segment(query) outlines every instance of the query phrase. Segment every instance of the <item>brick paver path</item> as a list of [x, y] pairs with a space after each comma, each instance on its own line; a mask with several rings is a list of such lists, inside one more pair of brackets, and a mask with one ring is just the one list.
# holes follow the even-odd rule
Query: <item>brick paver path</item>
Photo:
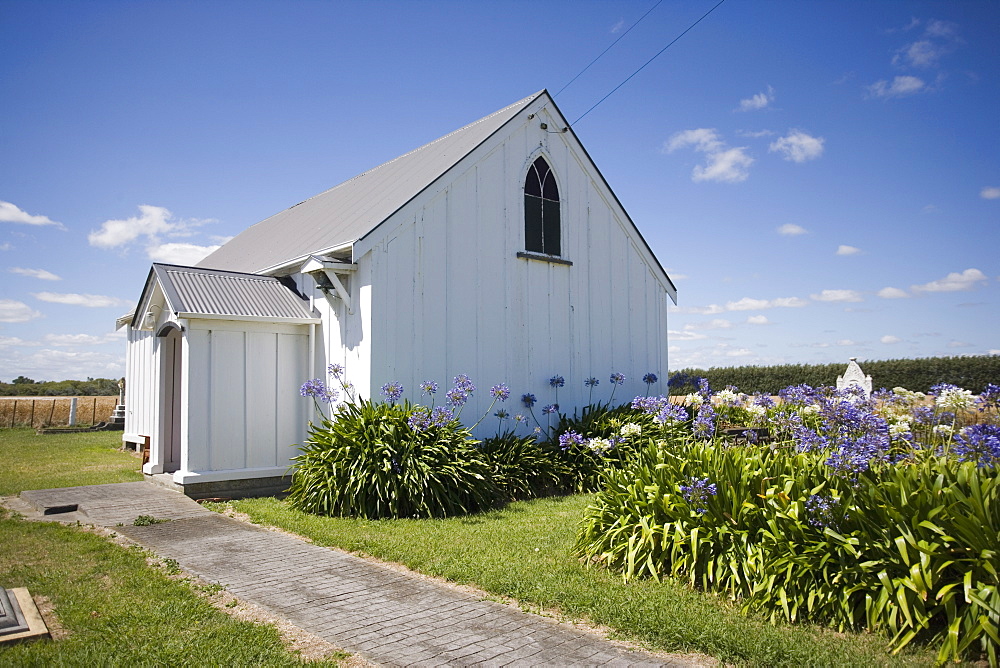
[[[125, 524], [115, 530], [149, 548], [160, 557], [176, 559], [182, 567], [211, 582], [221, 583], [234, 595], [272, 611], [304, 629], [374, 663], [389, 666], [682, 666], [705, 665], [684, 659], [667, 660], [619, 646], [568, 625], [479, 598], [464, 591], [331, 549], [312, 545], [294, 537], [249, 525], [204, 509], [180, 494], [146, 482], [23, 492], [21, 498], [39, 510], [77, 502], [82, 521], [109, 526]], [[138, 527], [130, 525], [138, 513], [173, 521]], [[115, 498], [121, 499], [118, 507], [108, 502]]]

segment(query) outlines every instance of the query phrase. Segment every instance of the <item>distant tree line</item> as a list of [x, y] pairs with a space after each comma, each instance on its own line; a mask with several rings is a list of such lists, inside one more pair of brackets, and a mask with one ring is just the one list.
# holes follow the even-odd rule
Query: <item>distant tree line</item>
[[119, 394], [118, 380], [102, 378], [88, 378], [84, 380], [36, 381], [24, 376], [19, 376], [10, 383], [0, 382], [0, 396], [110, 396]]
[[[874, 389], [903, 387], [912, 391], [928, 392], [932, 386], [942, 383], [950, 383], [979, 394], [990, 383], [1000, 385], [1000, 354], [972, 356], [940, 357], [859, 362], [865, 374], [872, 377]], [[806, 384], [812, 386], [835, 385], [837, 377], [843, 375], [847, 366], [846, 362], [826, 364], [794, 364], [770, 366], [716, 367], [706, 369], [687, 368], [669, 374], [668, 385], [671, 394], [686, 394], [696, 390], [697, 379], [706, 378], [714, 391], [732, 385], [747, 394], [757, 393], [776, 394], [779, 390], [792, 385]]]

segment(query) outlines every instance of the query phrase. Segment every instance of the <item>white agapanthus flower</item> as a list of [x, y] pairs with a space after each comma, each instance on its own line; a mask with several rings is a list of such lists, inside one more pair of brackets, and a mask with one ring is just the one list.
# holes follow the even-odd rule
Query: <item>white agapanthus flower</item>
[[700, 407], [704, 403], [704, 399], [701, 394], [695, 393], [687, 395], [686, 400], [688, 405], [694, 408]]
[[620, 428], [620, 435], [625, 438], [635, 437], [641, 435], [642, 431], [641, 425], [634, 423], [627, 423]]
[[936, 403], [939, 407], [954, 411], [970, 409], [974, 401], [974, 397], [971, 391], [956, 387], [942, 390], [936, 399]]
[[934, 433], [941, 436], [949, 436], [954, 432], [952, 425], [945, 424], [936, 425], [933, 429]]

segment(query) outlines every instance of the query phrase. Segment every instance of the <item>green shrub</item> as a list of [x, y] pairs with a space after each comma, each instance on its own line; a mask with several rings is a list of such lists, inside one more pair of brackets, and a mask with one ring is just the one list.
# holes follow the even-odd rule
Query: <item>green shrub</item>
[[[904, 387], [914, 391], [928, 392], [932, 386], [941, 383], [955, 384], [979, 394], [990, 384], [1000, 384], [1000, 354], [971, 356], [939, 357], [912, 359], [874, 360], [861, 362], [864, 372], [872, 376], [875, 388], [887, 388]], [[686, 368], [670, 374], [670, 386], [672, 394], [683, 394], [695, 391], [694, 378], [706, 377], [714, 389], [734, 385], [749, 393], [777, 394], [778, 390], [793, 385], [806, 384], [816, 386], [833, 384], [838, 376], [843, 374], [846, 367], [846, 361], [842, 363], [822, 364], [798, 364], [763, 366], [722, 367], [706, 369]]]
[[493, 482], [505, 500], [519, 500], [556, 494], [561, 490], [562, 483], [569, 475], [568, 469], [550, 448], [544, 448], [538, 444], [533, 436], [518, 436], [511, 430], [493, 437], [485, 439], [476, 447], [491, 470]]
[[656, 423], [652, 414], [637, 410], [628, 403], [612, 408], [609, 404], [597, 403], [585, 407], [579, 417], [575, 412], [572, 417], [561, 413], [552, 439], [543, 446], [552, 452], [562, 462], [565, 475], [562, 485], [569, 492], [590, 492], [599, 490], [603, 484], [602, 472], [606, 469], [619, 469], [632, 466], [637, 452], [636, 443], [646, 442], [632, 437], [623, 437], [621, 429], [627, 425], [637, 426], [642, 435], [665, 435], [664, 426]]
[[407, 424], [414, 412], [410, 404], [376, 403], [366, 400], [339, 405], [331, 419], [311, 428], [309, 437], [296, 458], [288, 499], [293, 507], [310, 513], [332, 516], [354, 516], [367, 518], [442, 517], [470, 513], [493, 507], [498, 499], [498, 492], [491, 480], [489, 467], [476, 449], [470, 433], [456, 419], [418, 431]]
[[589, 560], [619, 570], [625, 578], [675, 576], [703, 589], [726, 593], [749, 610], [762, 610], [775, 619], [821, 622], [839, 627], [888, 632], [897, 651], [916, 638], [937, 644], [943, 662], [981, 649], [995, 666], [1000, 639], [1000, 489], [996, 469], [928, 453], [907, 462], [876, 467], [852, 477], [835, 474], [825, 462], [828, 452], [798, 452], [788, 447], [731, 447], [685, 437], [667, 441], [650, 439], [631, 469], [605, 471], [606, 487], [588, 509], [577, 542], [578, 552]]

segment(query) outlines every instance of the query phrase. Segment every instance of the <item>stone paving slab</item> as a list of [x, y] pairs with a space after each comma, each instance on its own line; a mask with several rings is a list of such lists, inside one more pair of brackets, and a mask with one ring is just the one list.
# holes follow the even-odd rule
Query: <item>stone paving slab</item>
[[[158, 519], [179, 519], [199, 516], [209, 512], [193, 500], [181, 493], [152, 483], [136, 482], [24, 491], [20, 495], [21, 501], [26, 503], [36, 512], [53, 521], [73, 522], [78, 521], [103, 526], [115, 526], [119, 524], [130, 524], [140, 515], [152, 516]], [[75, 506], [76, 510], [66, 510]]]
[[[178, 493], [146, 483], [119, 484], [21, 493], [21, 497], [40, 510], [78, 502], [87, 522], [119, 527], [115, 530], [164, 558], [173, 558], [185, 569], [208, 581], [219, 583], [235, 596], [265, 608], [305, 630], [381, 666], [705, 666], [704, 661], [688, 657], [665, 659], [624, 647], [569, 625], [480, 598], [462, 590], [332, 549], [316, 546], [291, 536], [250, 525], [207, 510]], [[173, 521], [139, 527], [131, 525], [137, 513]], [[114, 511], [112, 500], [125, 506]]]

